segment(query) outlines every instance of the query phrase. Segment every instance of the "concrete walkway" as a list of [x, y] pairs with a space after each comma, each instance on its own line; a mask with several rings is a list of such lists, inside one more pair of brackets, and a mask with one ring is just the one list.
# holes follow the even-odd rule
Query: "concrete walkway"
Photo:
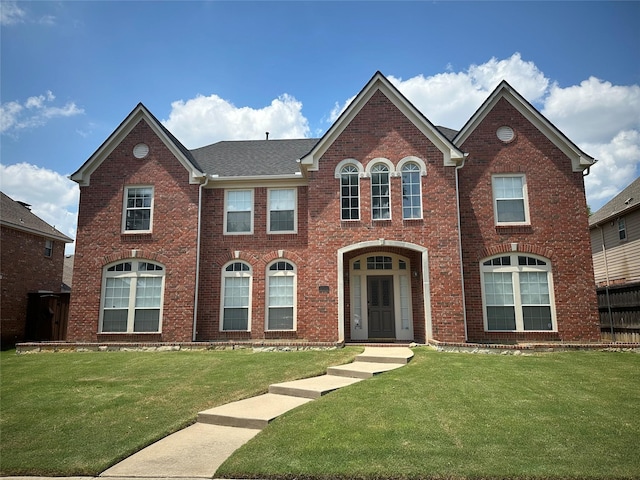
[[413, 351], [404, 347], [367, 347], [363, 353], [357, 356], [353, 363], [329, 368], [324, 376], [271, 385], [267, 394], [219, 406], [199, 413], [195, 424], [164, 438], [108, 469], [99, 476], [106, 480], [110, 477], [120, 480], [131, 479], [156, 479], [179, 478], [183, 480], [212, 478], [219, 467], [234, 451], [252, 438], [271, 421], [286, 412], [332, 391], [358, 382], [377, 374], [403, 366], [413, 357]]

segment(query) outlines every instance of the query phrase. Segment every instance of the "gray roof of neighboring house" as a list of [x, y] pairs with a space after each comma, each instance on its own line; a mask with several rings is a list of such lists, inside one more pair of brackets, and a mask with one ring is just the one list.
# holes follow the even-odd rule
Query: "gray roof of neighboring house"
[[436, 127], [448, 140], [452, 141], [458, 133], [458, 131], [447, 127], [440, 126], [436, 126]]
[[73, 242], [73, 240], [62, 233], [35, 215], [31, 211], [25, 204], [15, 201], [0, 191], [1, 200], [0, 207], [0, 224], [12, 228], [48, 238], [68, 243]]
[[634, 181], [596, 212], [589, 217], [589, 225], [594, 226], [613, 217], [617, 217], [640, 206], [640, 176], [634, 180]]
[[190, 151], [196, 162], [207, 174], [226, 177], [293, 175], [300, 171], [298, 160], [312, 149], [319, 140], [314, 138], [306, 138], [308, 139], [236, 141], [223, 141]]

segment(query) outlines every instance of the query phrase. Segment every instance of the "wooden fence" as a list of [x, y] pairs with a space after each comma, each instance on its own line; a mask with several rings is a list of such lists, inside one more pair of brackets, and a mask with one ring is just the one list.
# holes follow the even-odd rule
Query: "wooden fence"
[[601, 330], [602, 341], [627, 342], [640, 342], [640, 283], [634, 284], [618, 285], [614, 286], [598, 288], [597, 291]]

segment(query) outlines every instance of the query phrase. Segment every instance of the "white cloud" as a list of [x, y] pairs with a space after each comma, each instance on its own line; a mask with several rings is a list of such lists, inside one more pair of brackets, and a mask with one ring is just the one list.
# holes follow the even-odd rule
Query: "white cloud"
[[27, 15], [25, 10], [19, 7], [15, 1], [8, 1], [2, 0], [0, 3], [0, 25], [14, 25], [20, 23], [24, 23]]
[[[592, 77], [576, 85], [562, 88], [543, 74], [533, 62], [523, 61], [520, 54], [516, 53], [507, 59], [501, 60], [493, 58], [483, 64], [470, 66], [466, 71], [453, 72], [451, 66], [447, 66], [447, 72], [427, 77], [420, 75], [404, 80], [391, 76], [387, 77], [433, 124], [460, 129], [488, 96], [503, 79], [510, 83], [517, 91], [538, 108], [557, 127], [586, 153], [599, 160], [585, 179], [587, 200], [594, 212], [640, 175], [640, 85], [615, 86], [608, 82]], [[337, 102], [329, 118], [332, 123], [355, 97], [351, 97], [341, 104]]]
[[214, 94], [206, 97], [200, 95], [193, 99], [176, 101], [171, 104], [172, 108], [168, 119], [161, 122], [188, 148], [195, 148], [222, 140], [232, 140], [265, 139], [265, 132], [270, 132], [270, 138], [303, 138], [309, 135], [308, 121], [301, 113], [302, 103], [286, 93], [272, 101], [270, 105], [259, 109], [248, 107], [238, 107]]
[[0, 105], [0, 133], [16, 136], [22, 130], [43, 126], [50, 120], [57, 117], [68, 117], [83, 114], [84, 110], [76, 106], [75, 102], [67, 102], [64, 106], [53, 105], [56, 98], [52, 91], [48, 91], [44, 94], [30, 97], [23, 103], [16, 101], [11, 101]]
[[[26, 163], [20, 163], [8, 166], [0, 164], [0, 187], [1, 191], [16, 201], [21, 201], [31, 205], [31, 209], [33, 213], [69, 237], [75, 240], [77, 225], [77, 211], [79, 199], [79, 186], [65, 176], [51, 170]], [[67, 245], [67, 253], [72, 253], [75, 247], [75, 242]]]

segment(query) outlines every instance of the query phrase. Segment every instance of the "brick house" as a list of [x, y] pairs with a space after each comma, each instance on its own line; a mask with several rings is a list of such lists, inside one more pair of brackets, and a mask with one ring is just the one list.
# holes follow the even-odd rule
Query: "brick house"
[[433, 125], [378, 71], [321, 139], [224, 141], [193, 150], [188, 150], [140, 103], [72, 177], [81, 188], [69, 341], [162, 342], [268, 340], [320, 342], [381, 341], [452, 342], [597, 341], [599, 334], [583, 177], [595, 160], [580, 150], [504, 81], [459, 132]]
[[[65, 244], [73, 241], [32, 213], [28, 205], [14, 200], [0, 192], [0, 221], [1, 269], [0, 278], [1, 300], [1, 348], [9, 348], [24, 340], [59, 340], [63, 338], [55, 332], [55, 312], [61, 297]], [[30, 295], [34, 297], [34, 311], [29, 323], [28, 314]], [[40, 314], [43, 309], [53, 317], [42, 323]]]

